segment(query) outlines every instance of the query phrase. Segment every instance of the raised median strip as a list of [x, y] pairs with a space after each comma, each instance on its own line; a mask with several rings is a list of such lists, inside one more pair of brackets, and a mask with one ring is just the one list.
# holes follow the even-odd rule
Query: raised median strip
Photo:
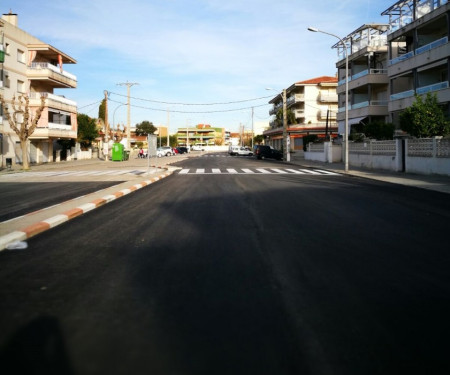
[[82, 204], [78, 206], [44, 220], [39, 221], [19, 230], [15, 230], [10, 233], [0, 236], [0, 251], [4, 250], [8, 245], [15, 242], [24, 241], [38, 234], [55, 227], [103, 205], [131, 193], [171, 175], [173, 171], [169, 170], [165, 173], [160, 175], [133, 185], [127, 188], [118, 191], [112, 194], [108, 194], [100, 198], [94, 199], [90, 202]]

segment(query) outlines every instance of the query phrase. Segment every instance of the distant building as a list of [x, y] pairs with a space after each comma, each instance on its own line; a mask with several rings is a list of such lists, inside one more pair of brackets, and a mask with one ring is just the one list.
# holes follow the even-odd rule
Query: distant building
[[178, 128], [177, 135], [177, 144], [180, 146], [187, 146], [200, 145], [204, 146], [221, 145], [225, 145], [225, 136], [226, 132], [224, 128], [217, 128], [207, 124], [199, 124], [194, 127], [186, 127]]
[[[286, 99], [287, 110], [293, 112], [295, 119], [295, 124], [288, 125], [288, 134], [290, 138], [291, 149], [302, 149], [303, 145], [303, 137], [306, 135], [317, 135], [320, 137], [325, 137], [326, 133], [337, 135], [337, 128], [336, 117], [338, 106], [338, 97], [336, 93], [336, 89], [338, 81], [336, 77], [323, 76], [299, 82], [298, 82], [286, 89]], [[276, 117], [278, 112], [282, 116], [281, 112], [283, 107], [282, 95], [281, 93], [268, 102], [274, 105], [268, 114], [274, 116], [268, 129], [262, 132], [266, 139], [264, 143], [272, 145], [275, 148], [282, 149], [283, 127], [282, 120], [278, 121]]]
[[[30, 110], [32, 114], [40, 106], [41, 96], [45, 96], [45, 106], [35, 131], [30, 137], [29, 155], [31, 163], [53, 162], [53, 155], [57, 145], [57, 140], [68, 140], [77, 138], [77, 103], [63, 96], [54, 94], [54, 89], [69, 88], [77, 88], [77, 77], [65, 70], [69, 64], [75, 64], [76, 60], [65, 53], [29, 34], [18, 27], [18, 18], [16, 14], [8, 13], [3, 15], [0, 21], [0, 91], [9, 105], [12, 100], [13, 96], [26, 95], [30, 97]], [[22, 162], [22, 156], [18, 137], [4, 118], [3, 109], [0, 109], [0, 148], [1, 157], [0, 166], [5, 166], [6, 159], [10, 158], [13, 164]]]

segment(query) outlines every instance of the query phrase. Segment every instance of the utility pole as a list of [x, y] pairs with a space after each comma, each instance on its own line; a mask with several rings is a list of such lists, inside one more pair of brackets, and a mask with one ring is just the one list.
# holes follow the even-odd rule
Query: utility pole
[[109, 133], [108, 114], [108, 91], [104, 90], [105, 100], [105, 140], [106, 146], [105, 144], [104, 149], [105, 161], [108, 161], [109, 155]]
[[251, 147], [253, 151], [254, 145], [254, 107], [252, 107], [252, 123], [251, 140]]
[[168, 108], [167, 113], [167, 146], [170, 146], [169, 137], [169, 133], [170, 117], [170, 112]]
[[128, 82], [116, 84], [122, 86], [127, 86], [127, 149], [130, 150], [131, 148], [130, 140], [131, 134], [130, 130], [131, 126], [130, 121], [130, 90], [131, 86], [137, 85], [140, 83], [133, 83], [126, 81]]

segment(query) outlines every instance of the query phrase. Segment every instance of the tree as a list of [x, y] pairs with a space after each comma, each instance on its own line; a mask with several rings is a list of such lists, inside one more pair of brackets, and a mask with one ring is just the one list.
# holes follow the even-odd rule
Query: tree
[[29, 106], [29, 99], [28, 95], [21, 94], [18, 98], [18, 104], [14, 94], [10, 105], [12, 109], [12, 115], [3, 95], [0, 95], [0, 101], [4, 111], [4, 118], [8, 121], [11, 128], [17, 135], [20, 141], [22, 154], [22, 166], [24, 170], [29, 170], [28, 149], [28, 140], [35, 130], [45, 105], [45, 97], [41, 95], [41, 101], [40, 105], [34, 114], [34, 119], [32, 116]]
[[255, 135], [253, 139], [255, 144], [261, 144], [263, 143], [265, 138], [264, 139], [264, 135]]
[[77, 114], [78, 129], [77, 140], [81, 145], [82, 148], [85, 149], [91, 146], [93, 140], [99, 136], [96, 123], [96, 120], [91, 118], [87, 115], [83, 114]]
[[98, 116], [99, 119], [103, 120], [103, 125], [105, 122], [106, 115], [105, 117], [106, 110], [106, 99], [103, 99], [99, 107], [99, 111]]
[[147, 121], [144, 121], [142, 122], [136, 126], [136, 132], [135, 130], [136, 135], [141, 136], [145, 136], [150, 134], [154, 134], [157, 129], [151, 122]]
[[[295, 113], [290, 109], [287, 109], [286, 113], [287, 119], [287, 125], [292, 125], [297, 123], [297, 121], [295, 117]], [[277, 111], [275, 121], [278, 127], [284, 126], [283, 125], [283, 109], [281, 108]]]
[[414, 103], [403, 111], [400, 116], [400, 128], [415, 137], [422, 138], [426, 138], [436, 136], [444, 136], [450, 134], [450, 122], [445, 117], [444, 112], [438, 102], [436, 94], [427, 93], [426, 97], [424, 98], [416, 94]]

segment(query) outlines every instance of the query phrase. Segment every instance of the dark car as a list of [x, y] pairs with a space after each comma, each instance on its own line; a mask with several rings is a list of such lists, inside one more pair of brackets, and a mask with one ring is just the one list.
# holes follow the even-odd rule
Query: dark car
[[279, 160], [283, 160], [283, 153], [280, 151], [275, 149], [270, 146], [264, 145], [256, 145], [254, 148], [254, 154], [257, 159], [262, 159], [269, 158]]
[[188, 148], [184, 147], [177, 147], [177, 149], [180, 155], [181, 154], [187, 153], [189, 152]]

